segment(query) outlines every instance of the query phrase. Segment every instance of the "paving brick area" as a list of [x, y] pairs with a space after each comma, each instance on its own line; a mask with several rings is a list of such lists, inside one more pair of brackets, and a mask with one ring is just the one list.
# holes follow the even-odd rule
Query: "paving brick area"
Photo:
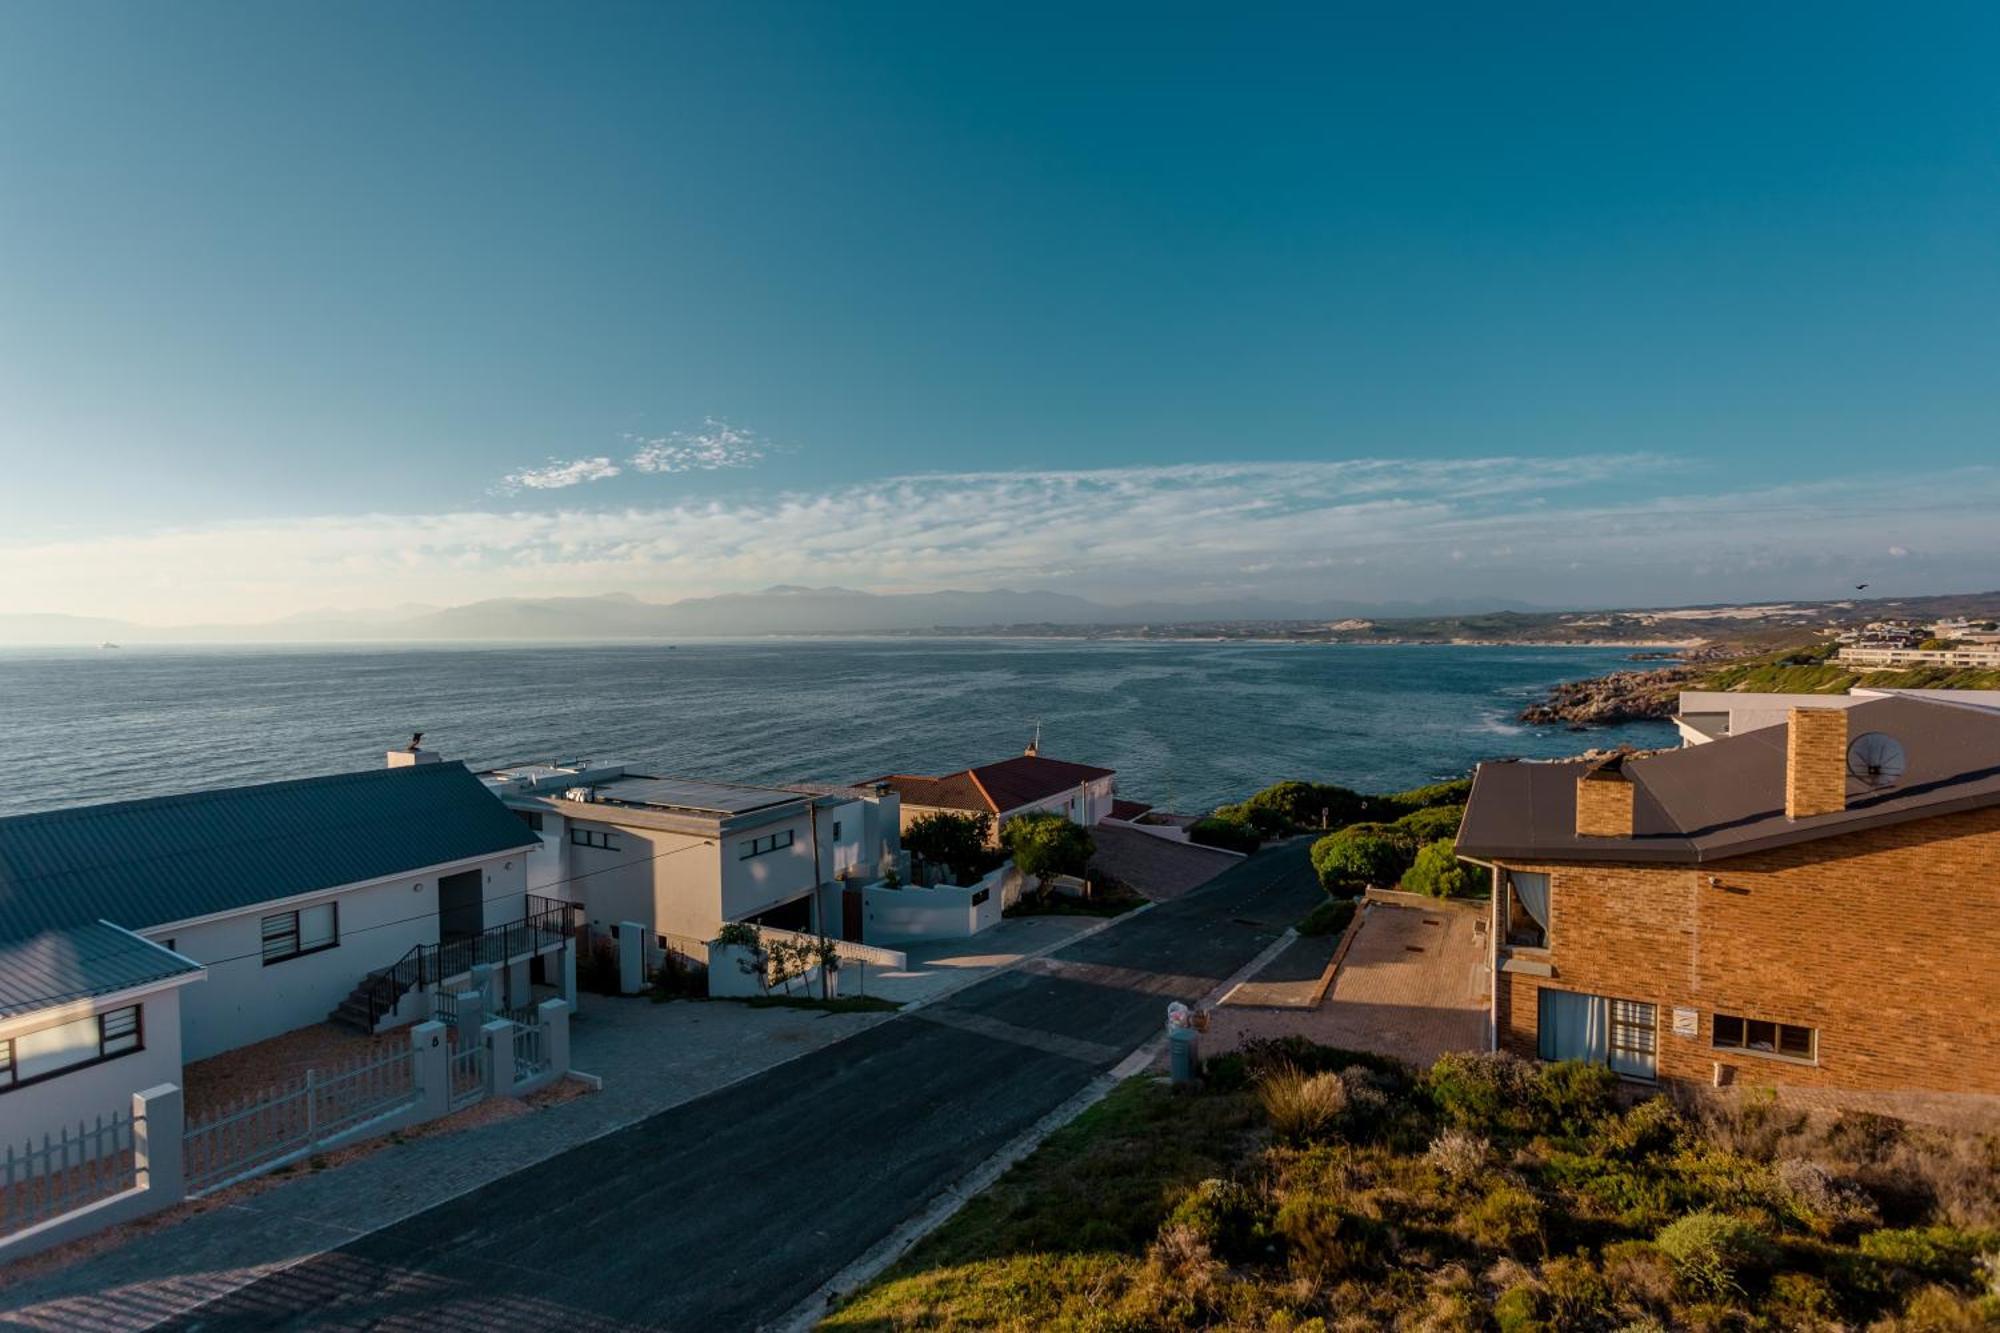
[[1327, 997], [1316, 1009], [1223, 1005], [1212, 1014], [1208, 1051], [1231, 1051], [1248, 1039], [1300, 1034], [1322, 1044], [1389, 1055], [1425, 1066], [1445, 1051], [1485, 1049], [1488, 1001], [1483, 904], [1445, 903], [1410, 905], [1394, 901], [1371, 900]]

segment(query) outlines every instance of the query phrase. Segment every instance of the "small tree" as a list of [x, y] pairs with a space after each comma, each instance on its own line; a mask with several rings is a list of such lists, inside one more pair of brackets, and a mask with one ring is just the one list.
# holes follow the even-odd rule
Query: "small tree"
[[1381, 823], [1361, 823], [1349, 826], [1314, 843], [1310, 857], [1323, 887], [1331, 893], [1353, 895], [1370, 885], [1388, 886], [1397, 882], [1411, 863], [1414, 848], [1406, 832]]
[[1053, 812], [1036, 812], [1012, 819], [1001, 827], [1001, 840], [1022, 873], [1037, 879], [1037, 900], [1046, 901], [1050, 884], [1059, 875], [1083, 875], [1095, 850], [1094, 840], [1084, 828]]
[[970, 884], [978, 879], [991, 855], [988, 844], [991, 827], [990, 817], [984, 814], [962, 814], [940, 811], [914, 819], [902, 835], [903, 845], [927, 863], [946, 866], [959, 884]]
[[1448, 841], [1438, 840], [1427, 843], [1419, 850], [1411, 867], [1402, 877], [1399, 887], [1406, 891], [1442, 898], [1478, 895], [1485, 882], [1477, 869], [1456, 857], [1453, 844]]

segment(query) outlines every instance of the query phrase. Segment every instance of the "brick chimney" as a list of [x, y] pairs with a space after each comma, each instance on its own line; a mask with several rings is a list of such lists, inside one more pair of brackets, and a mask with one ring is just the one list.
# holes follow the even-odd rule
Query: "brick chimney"
[[1587, 769], [1577, 780], [1575, 830], [1578, 837], [1631, 837], [1634, 832], [1634, 785], [1624, 769], [1627, 752], [1621, 751]]
[[1844, 709], [1794, 707], [1790, 711], [1787, 731], [1786, 814], [1791, 819], [1841, 812], [1847, 805], [1847, 778], [1848, 716]]

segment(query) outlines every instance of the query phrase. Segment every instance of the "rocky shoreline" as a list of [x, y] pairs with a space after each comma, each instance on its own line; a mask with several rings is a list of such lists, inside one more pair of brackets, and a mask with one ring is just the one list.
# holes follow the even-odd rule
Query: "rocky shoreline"
[[1564, 725], [1577, 729], [1646, 720], [1663, 720], [1673, 716], [1681, 690], [1696, 687], [1714, 669], [1709, 665], [1684, 662], [1670, 667], [1615, 672], [1602, 677], [1566, 682], [1554, 687], [1544, 699], [1521, 710], [1518, 720], [1533, 725]]

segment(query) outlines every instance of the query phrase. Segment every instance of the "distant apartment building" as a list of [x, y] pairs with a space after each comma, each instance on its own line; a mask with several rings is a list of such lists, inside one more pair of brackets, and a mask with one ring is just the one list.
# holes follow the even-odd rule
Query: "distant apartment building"
[[500, 968], [518, 1003], [526, 1003], [537, 963], [566, 949], [568, 909], [539, 904], [526, 885], [528, 857], [537, 840], [460, 765], [411, 761], [390, 768], [0, 818], [0, 1113], [9, 1143], [130, 1102], [131, 1093], [181, 1079], [181, 1065], [338, 1016], [371, 1029], [403, 1021], [411, 987], [442, 985], [480, 961]]
[[528, 883], [534, 890], [580, 905], [593, 933], [608, 935], [622, 922], [632, 921], [700, 958], [722, 924], [741, 921], [790, 930], [840, 935], [843, 885], [871, 881], [898, 863], [900, 844], [896, 794], [887, 788], [810, 785], [779, 787], [650, 775], [624, 764], [579, 761], [499, 767], [480, 778], [539, 840], [528, 862]]
[[898, 773], [874, 779], [862, 786], [886, 786], [900, 796], [902, 825], [935, 812], [989, 816], [991, 839], [997, 844], [999, 829], [1009, 820], [1031, 812], [1053, 812], [1087, 827], [1115, 814], [1115, 770], [1043, 757], [1033, 745], [1023, 755], [937, 777]]
[[1931, 640], [1920, 640], [1918, 646], [1863, 644], [1844, 645], [1837, 651], [1836, 660], [1841, 663], [1871, 668], [1930, 666], [1979, 669], [2000, 667], [2000, 643], [1957, 643], [1950, 647], [1925, 647], [1920, 645]]
[[1588, 763], [1490, 762], [1479, 767], [1458, 841], [1459, 854], [1493, 867], [1492, 1021], [1496, 1046], [1535, 1058], [1598, 1060], [1632, 1079], [1949, 1093], [2000, 1092], [2000, 713], [1894, 695], [1789, 709], [1785, 720], [1673, 752]]

